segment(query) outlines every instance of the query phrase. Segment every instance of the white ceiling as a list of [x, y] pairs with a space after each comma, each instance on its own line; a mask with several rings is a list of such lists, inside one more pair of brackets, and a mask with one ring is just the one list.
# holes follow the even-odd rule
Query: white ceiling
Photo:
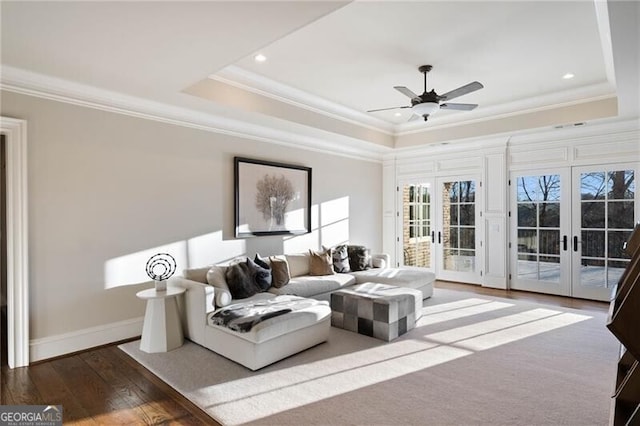
[[[430, 64], [435, 68], [428, 75], [428, 90], [434, 89], [441, 94], [475, 80], [484, 84], [485, 89], [454, 101], [480, 104], [479, 111], [485, 108], [536, 98], [542, 100], [538, 104], [568, 100], [563, 94], [597, 86], [612, 94], [613, 86], [606, 87], [607, 77], [594, 3], [590, 1], [551, 2], [547, 1], [473, 2], [443, 1], [411, 2], [388, 1], [384, 2], [354, 2], [261, 49], [268, 61], [256, 64], [252, 55], [235, 63], [241, 68], [359, 111], [410, 104], [409, 99], [395, 90], [393, 86], [405, 86], [420, 95], [423, 91], [423, 77], [417, 70], [419, 65]], [[406, 122], [411, 110], [376, 112], [377, 117], [396, 123]], [[442, 111], [438, 115], [464, 115], [464, 112]], [[561, 79], [568, 72], [575, 74], [575, 78], [568, 80]], [[401, 118], [394, 117], [395, 112], [404, 113]], [[578, 92], [568, 98], [574, 100]]]
[[[551, 1], [387, 1], [316, 1], [238, 1], [38, 2], [0, 1], [1, 29], [2, 88], [14, 88], [25, 73], [56, 78], [213, 116], [232, 118], [291, 131], [311, 125], [309, 121], [288, 119], [281, 107], [279, 115], [251, 98], [257, 94], [335, 119], [349, 118], [346, 123], [380, 131], [382, 136], [362, 137], [348, 125], [343, 132], [334, 123], [312, 129], [337, 133], [349, 139], [390, 146], [388, 136], [439, 124], [456, 123], [490, 116], [516, 114], [614, 96], [616, 87], [607, 3], [599, 0]], [[474, 112], [440, 111], [427, 122], [407, 122], [408, 112], [397, 118], [392, 112], [366, 113], [368, 109], [408, 105], [408, 99], [393, 89], [395, 85], [406, 86], [417, 93], [422, 93], [422, 77], [416, 67], [426, 63], [435, 67], [428, 77], [428, 86], [440, 94], [477, 79], [486, 87], [454, 101], [481, 104]], [[209, 92], [220, 89], [222, 83], [245, 92], [227, 92], [237, 98], [242, 93], [242, 103], [189, 89], [212, 79], [219, 85], [209, 87]], [[638, 47], [636, 17], [621, 34], [627, 41], [626, 52]], [[262, 51], [269, 59], [260, 65], [252, 57]], [[631, 67], [630, 75], [637, 75], [637, 56]], [[567, 71], [576, 74], [572, 80], [561, 79]]]

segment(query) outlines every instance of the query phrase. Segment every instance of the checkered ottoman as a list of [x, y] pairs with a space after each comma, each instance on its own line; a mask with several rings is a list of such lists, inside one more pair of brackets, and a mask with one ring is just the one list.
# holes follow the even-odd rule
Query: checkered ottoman
[[387, 341], [391, 341], [415, 327], [415, 323], [421, 316], [421, 312], [423, 296], [421, 291], [407, 288], [373, 283], [364, 283], [345, 289], [339, 290], [331, 294], [331, 325], [340, 328]]

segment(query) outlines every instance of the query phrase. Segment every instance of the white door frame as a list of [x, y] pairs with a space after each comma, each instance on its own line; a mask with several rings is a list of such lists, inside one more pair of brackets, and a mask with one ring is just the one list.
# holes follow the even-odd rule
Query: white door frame
[[28, 256], [27, 161], [27, 121], [4, 117], [0, 117], [0, 131], [5, 137], [7, 168], [6, 178], [7, 254], [7, 266], [8, 352], [8, 364], [11, 369], [29, 365], [29, 313]]

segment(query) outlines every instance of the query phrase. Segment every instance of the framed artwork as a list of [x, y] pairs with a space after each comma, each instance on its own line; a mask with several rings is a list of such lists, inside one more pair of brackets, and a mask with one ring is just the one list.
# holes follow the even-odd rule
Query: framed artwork
[[270, 235], [290, 235], [303, 234], [311, 232], [311, 168], [306, 167], [239, 157], [234, 157], [235, 217], [235, 238]]

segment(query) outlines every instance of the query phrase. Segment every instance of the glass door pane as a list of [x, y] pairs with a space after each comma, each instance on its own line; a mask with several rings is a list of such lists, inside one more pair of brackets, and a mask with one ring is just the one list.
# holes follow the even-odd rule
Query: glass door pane
[[440, 200], [441, 204], [438, 209], [440, 217], [437, 235], [437, 241], [440, 255], [438, 278], [475, 283], [480, 281], [478, 255], [478, 240], [479, 234], [477, 230], [479, 210], [477, 203], [477, 179], [447, 179], [439, 179]]
[[432, 215], [432, 185], [429, 183], [412, 183], [402, 185], [401, 189], [402, 205], [402, 261], [404, 265], [409, 266], [432, 268], [433, 255], [432, 254], [432, 234], [433, 230]]
[[628, 255], [621, 249], [633, 230], [636, 216], [636, 198], [635, 171], [633, 167], [612, 166], [597, 169], [584, 167], [574, 169], [574, 208], [579, 217], [574, 216], [573, 237], [574, 271], [573, 296], [601, 300], [609, 300], [612, 291], [629, 261]]
[[531, 173], [512, 173], [511, 220], [511, 260], [511, 288], [555, 294], [568, 295], [569, 287], [565, 275], [569, 274], [568, 260], [568, 201], [563, 199], [563, 185], [566, 180], [566, 171], [539, 171]]
[[475, 181], [463, 181], [443, 182], [442, 187], [443, 202], [442, 209], [443, 219], [442, 238], [444, 261], [444, 269], [453, 271], [474, 272], [476, 267], [475, 262]]

